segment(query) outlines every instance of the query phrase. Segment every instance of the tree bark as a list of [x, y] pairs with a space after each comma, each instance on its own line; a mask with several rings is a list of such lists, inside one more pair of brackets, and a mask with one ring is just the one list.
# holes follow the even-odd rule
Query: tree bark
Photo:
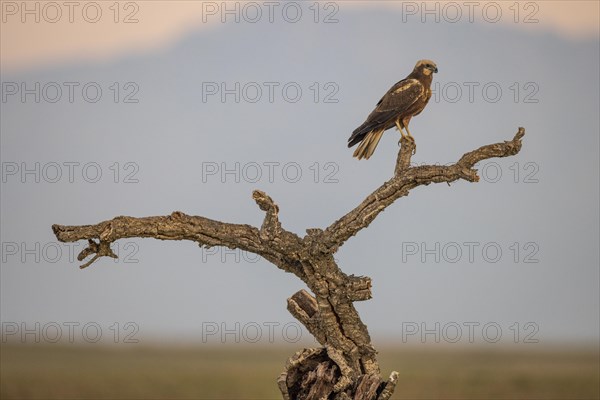
[[416, 187], [433, 183], [452, 182], [461, 179], [471, 182], [479, 181], [474, 165], [485, 159], [515, 155], [520, 151], [525, 130], [521, 127], [512, 140], [485, 146], [465, 154], [455, 164], [448, 166], [409, 166], [415, 144], [406, 138], [402, 139], [393, 177], [368, 196], [362, 203], [325, 229], [307, 229], [307, 236], [301, 237], [282, 228], [278, 218], [279, 208], [268, 195], [260, 191], [253, 191], [253, 198], [265, 215], [261, 228], [211, 220], [200, 216], [190, 216], [176, 210], [171, 215], [139, 218], [121, 216], [95, 225], [73, 226], [53, 225], [52, 229], [60, 242], [88, 241], [89, 245], [77, 256], [80, 261], [93, 256], [79, 268], [86, 268], [102, 256], [116, 257], [109, 245], [119, 239], [135, 237], [148, 237], [164, 240], [192, 240], [205, 247], [223, 246], [233, 249], [237, 248], [258, 254], [286, 272], [293, 273], [305, 283], [312, 293], [302, 289], [287, 300], [288, 311], [303, 324], [323, 347], [315, 349], [305, 349], [294, 354], [288, 361], [277, 382], [284, 399], [387, 400], [393, 394], [399, 373], [393, 371], [388, 380], [381, 379], [379, 367], [366, 325], [362, 323], [353, 303], [371, 299], [371, 281], [369, 277], [345, 275], [335, 261], [333, 255], [348, 239], [370, 224], [384, 209]]

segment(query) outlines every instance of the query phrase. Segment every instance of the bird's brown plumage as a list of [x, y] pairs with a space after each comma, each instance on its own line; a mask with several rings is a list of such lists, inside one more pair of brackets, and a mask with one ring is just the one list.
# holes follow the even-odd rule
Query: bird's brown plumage
[[348, 140], [348, 148], [360, 143], [353, 155], [359, 159], [369, 159], [374, 151], [385, 130], [398, 126], [402, 129], [406, 129], [409, 137], [408, 125], [412, 117], [419, 114], [426, 106], [431, 96], [431, 90], [432, 74], [438, 71], [436, 64], [430, 60], [419, 60], [415, 66], [412, 72], [404, 79], [396, 83], [381, 99], [363, 124], [356, 129]]

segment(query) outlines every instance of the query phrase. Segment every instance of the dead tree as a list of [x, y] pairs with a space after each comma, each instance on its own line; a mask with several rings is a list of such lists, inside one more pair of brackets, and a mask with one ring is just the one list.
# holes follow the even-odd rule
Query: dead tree
[[147, 237], [164, 240], [191, 240], [204, 247], [221, 246], [248, 251], [261, 256], [284, 271], [294, 274], [304, 282], [313, 294], [301, 289], [287, 300], [288, 311], [303, 324], [323, 347], [298, 351], [288, 361], [284, 371], [277, 380], [284, 399], [331, 399], [380, 400], [389, 399], [395, 389], [398, 373], [393, 371], [387, 382], [383, 380], [366, 325], [361, 321], [353, 303], [371, 299], [371, 278], [364, 276], [345, 275], [335, 261], [333, 255], [351, 237], [370, 224], [384, 209], [416, 187], [432, 183], [451, 182], [461, 179], [475, 183], [479, 180], [475, 164], [485, 159], [515, 155], [520, 151], [525, 130], [520, 128], [512, 140], [485, 146], [465, 154], [455, 164], [448, 166], [431, 165], [421, 166], [409, 166], [415, 144], [406, 138], [402, 139], [393, 177], [369, 195], [355, 208], [325, 229], [307, 229], [307, 235], [302, 237], [283, 229], [278, 218], [279, 208], [268, 195], [260, 191], [253, 191], [253, 199], [265, 214], [261, 227], [220, 222], [199, 216], [191, 216], [175, 210], [171, 215], [139, 218], [122, 216], [94, 225], [75, 226], [53, 225], [52, 229], [60, 242], [88, 241], [89, 245], [78, 255], [78, 261], [93, 257], [79, 268], [85, 268], [103, 256], [117, 258], [110, 245], [119, 239], [137, 237]]

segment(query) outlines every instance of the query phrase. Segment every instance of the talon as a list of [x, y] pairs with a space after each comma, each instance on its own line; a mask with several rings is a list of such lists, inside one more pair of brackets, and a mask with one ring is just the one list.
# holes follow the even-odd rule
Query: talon
[[412, 155], [415, 155], [416, 153], [416, 142], [413, 136], [411, 135], [409, 130], [407, 126], [406, 128], [407, 134], [407, 138], [413, 143], [414, 147], [412, 153]]

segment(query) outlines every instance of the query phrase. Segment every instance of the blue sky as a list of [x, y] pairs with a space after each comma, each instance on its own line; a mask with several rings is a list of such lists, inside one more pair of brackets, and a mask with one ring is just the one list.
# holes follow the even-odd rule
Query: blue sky
[[135, 322], [142, 340], [198, 338], [209, 324], [293, 323], [285, 308], [285, 299], [304, 286], [300, 281], [251, 255], [199, 249], [194, 243], [135, 239], [119, 243], [120, 261], [103, 259], [81, 272], [71, 254], [84, 248], [57, 244], [49, 226], [53, 224], [92, 224], [120, 215], [165, 215], [175, 210], [230, 222], [261, 225], [262, 213], [250, 198], [253, 189], [265, 190], [279, 205], [283, 227], [302, 235], [307, 228], [328, 226], [392, 175], [399, 133], [388, 130], [370, 161], [356, 161], [346, 146], [347, 139], [389, 87], [407, 75], [420, 57], [436, 60], [440, 72], [433, 77], [435, 94], [426, 110], [410, 123], [419, 148], [412, 162], [420, 164], [448, 163], [480, 145], [511, 139], [520, 125], [528, 130], [519, 156], [481, 163], [479, 184], [459, 183], [420, 188], [393, 204], [369, 227], [342, 247], [336, 256], [344, 272], [372, 276], [374, 299], [356, 305], [376, 340], [398, 341], [408, 324], [495, 323], [503, 329], [503, 339], [512, 340], [515, 322], [523, 335], [533, 326], [541, 343], [597, 341], [599, 333], [599, 191], [599, 43], [597, 35], [572, 37], [549, 29], [522, 29], [508, 24], [403, 20], [402, 10], [378, 4], [364, 8], [338, 6], [334, 23], [315, 22], [307, 4], [301, 5], [305, 17], [294, 24], [282, 18], [274, 21], [214, 23], [209, 29], [191, 29], [163, 47], [118, 53], [104, 60], [67, 58], [58, 63], [45, 63], [2, 72], [2, 218], [1, 320], [9, 323], [96, 322], [106, 330], [114, 323]]

